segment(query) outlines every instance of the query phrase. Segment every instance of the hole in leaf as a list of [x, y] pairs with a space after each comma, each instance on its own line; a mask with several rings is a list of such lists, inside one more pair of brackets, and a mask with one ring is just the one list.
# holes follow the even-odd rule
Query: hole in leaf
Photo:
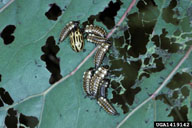
[[154, 41], [156, 46], [159, 47], [164, 50], [168, 50], [169, 53], [176, 53], [179, 49], [179, 44], [175, 43], [173, 42], [175, 42], [174, 38], [171, 38], [171, 39], [165, 36], [169, 33], [165, 30], [167, 29], [163, 29], [162, 32], [162, 34], [160, 36], [156, 35], [152, 38], [152, 41]]
[[7, 127], [8, 128], [17, 128], [18, 125], [20, 128], [24, 126], [26, 127], [35, 128], [39, 122], [37, 118], [32, 116], [27, 116], [21, 113], [19, 113], [15, 110], [12, 108], [11, 107], [8, 111], [8, 113], [5, 119], [5, 124]]
[[188, 113], [188, 109], [186, 105], [185, 105], [180, 108], [176, 107], [172, 109], [172, 110], [168, 116], [170, 117], [171, 115], [174, 119], [174, 121], [188, 121], [187, 115]]
[[56, 54], [58, 53], [59, 49], [59, 48], [56, 44], [53, 36], [50, 36], [47, 40], [45, 45], [42, 48], [42, 50], [44, 53], [41, 57], [42, 60], [45, 61], [46, 65], [46, 68], [52, 73], [49, 81], [51, 83], [49, 84], [54, 84], [54, 83], [62, 78], [62, 74], [61, 76], [60, 71], [61, 73], [60, 69], [59, 58], [57, 58]]
[[114, 3], [111, 1], [108, 5], [108, 7], [104, 9], [104, 11], [99, 13], [97, 19], [97, 21], [102, 21], [104, 25], [105, 24], [106, 25], [108, 29], [112, 29], [115, 25], [114, 17], [117, 15], [118, 9], [119, 11], [121, 4], [122, 6], [122, 2], [119, 0], [118, 0]]
[[186, 99], [187, 95], [188, 97], [190, 92], [188, 88], [188, 87], [184, 86], [186, 87], [183, 87], [181, 90], [182, 94]]
[[8, 128], [17, 128], [17, 122], [18, 124], [17, 116], [17, 112], [12, 108], [8, 110], [8, 113], [5, 119], [5, 124], [7, 127]]
[[[111, 99], [112, 104], [113, 103], [116, 103], [122, 106], [124, 113], [126, 113], [128, 112], [128, 108], [127, 103], [130, 105], [132, 105], [136, 94], [141, 91], [141, 88], [137, 87], [133, 89], [134, 88], [130, 88], [135, 84], [135, 80], [137, 79], [138, 72], [141, 66], [141, 60], [133, 62], [131, 60], [130, 64], [126, 62], [121, 59], [122, 60], [112, 60], [110, 61], [111, 65], [110, 70], [111, 68], [111, 74], [115, 75], [116, 77], [120, 77], [118, 76], [122, 75], [125, 77], [120, 82], [125, 90], [124, 92], [120, 94], [122, 88], [118, 88], [120, 87], [119, 85], [121, 84], [118, 84], [115, 82], [114, 81], [112, 82], [111, 83], [112, 88], [117, 88], [112, 92], [113, 94], [113, 99]], [[114, 69], [121, 69], [121, 71], [118, 71]], [[132, 73], [127, 73], [127, 72], [131, 72]]]
[[192, 78], [188, 73], [182, 72], [184, 73], [179, 73], [175, 74], [171, 80], [167, 85], [167, 87], [173, 90], [177, 88], [180, 88], [186, 84], [190, 83], [190, 82], [192, 79]]
[[62, 14], [62, 11], [59, 6], [54, 3], [49, 5], [51, 6], [50, 7], [52, 8], [48, 9], [50, 10], [45, 13], [46, 17], [50, 20], [52, 20], [56, 21], [58, 17]]
[[38, 119], [36, 117], [30, 116], [26, 116], [21, 113], [19, 118], [19, 122], [22, 124], [23, 124], [28, 127], [32, 128], [36, 128], [35, 127], [38, 123]]
[[174, 15], [177, 14], [177, 16], [180, 15], [173, 11], [173, 10], [177, 5], [177, 1], [175, 0], [171, 0], [169, 6], [168, 7], [163, 9], [163, 11], [162, 16], [164, 20], [168, 23], [173, 23], [171, 24], [178, 25], [179, 24], [179, 20], [177, 18], [173, 18]]
[[117, 0], [115, 3], [111, 1], [109, 2], [108, 7], [103, 10], [103, 11], [96, 15], [92, 15], [87, 19], [89, 20], [83, 23], [84, 28], [87, 24], [93, 24], [93, 23], [95, 19], [99, 22], [103, 22], [103, 24], [107, 26], [108, 29], [112, 29], [115, 25], [114, 17], [116, 16], [118, 11], [120, 8], [120, 7], [123, 3], [119, 0]]
[[[9, 105], [12, 105], [14, 101], [12, 99], [8, 92], [3, 88], [0, 88], [0, 98], [1, 102]], [[1, 103], [0, 102], [0, 104], [1, 104]], [[3, 106], [3, 105], [2, 104], [2, 106]]]
[[5, 27], [1, 33], [1, 36], [3, 40], [5, 45], [11, 44], [14, 40], [16, 38], [11, 34], [13, 34], [16, 28], [15, 25], [9, 25]]

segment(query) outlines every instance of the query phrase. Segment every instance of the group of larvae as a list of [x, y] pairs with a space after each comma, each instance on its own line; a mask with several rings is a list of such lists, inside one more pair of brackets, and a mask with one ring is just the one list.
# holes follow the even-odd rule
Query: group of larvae
[[97, 44], [98, 46], [94, 59], [95, 67], [93, 68], [89, 68], [88, 70], [84, 72], [83, 79], [83, 89], [87, 96], [88, 96], [92, 99], [96, 99], [98, 104], [108, 113], [112, 115], [118, 115], [118, 113], [114, 107], [112, 106], [107, 98], [107, 89], [109, 85], [109, 80], [105, 78], [107, 75], [109, 68], [109, 66], [105, 65], [106, 66], [101, 66], [101, 65], [106, 53], [110, 47], [111, 45], [110, 41], [107, 40], [106, 35], [106, 31], [102, 28], [98, 26], [88, 25], [83, 29], [82, 30], [79, 26], [79, 22], [75, 21], [71, 21], [64, 27], [60, 35], [59, 42], [61, 42], [66, 39], [67, 36], [69, 36], [70, 40], [71, 47], [75, 52], [79, 52], [83, 50], [84, 46], [84, 37], [90, 42]]

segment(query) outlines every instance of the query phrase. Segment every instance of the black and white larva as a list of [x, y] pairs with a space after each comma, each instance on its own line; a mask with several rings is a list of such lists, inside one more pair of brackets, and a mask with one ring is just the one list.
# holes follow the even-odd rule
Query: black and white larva
[[102, 97], [106, 98], [107, 96], [107, 89], [109, 84], [108, 80], [104, 80], [106, 79], [102, 80], [100, 83], [99, 90], [98, 94], [99, 92], [98, 96], [100, 97]]
[[93, 68], [92, 68], [88, 69], [88, 70], [84, 72], [83, 79], [83, 88], [85, 93], [89, 96], [91, 95], [90, 88], [90, 84], [93, 73]]
[[101, 37], [106, 37], [106, 31], [102, 28], [98, 26], [88, 25], [87, 25], [84, 31], [85, 33], [97, 35]]
[[97, 44], [101, 45], [102, 43], [106, 43], [107, 42], [107, 38], [102, 37], [92, 34], [88, 34], [87, 37], [87, 41]]
[[79, 52], [83, 50], [84, 44], [83, 34], [82, 33], [79, 27], [76, 27], [76, 28], [72, 30], [69, 36], [70, 36], [70, 43], [72, 48], [75, 52]]
[[119, 115], [115, 108], [111, 105], [107, 99], [103, 97], [99, 97], [97, 100], [98, 104], [108, 113], [112, 115]]
[[106, 53], [109, 49], [110, 45], [109, 43], [101, 43], [103, 44], [99, 45], [98, 50], [97, 49], [96, 53], [94, 57], [94, 61], [95, 65], [96, 68], [100, 66], [103, 60]]
[[79, 22], [75, 21], [72, 21], [68, 23], [62, 30], [60, 34], [59, 42], [62, 42], [69, 34], [74, 28], [78, 26]]
[[107, 66], [101, 66], [103, 67], [99, 67], [95, 72], [95, 73], [91, 79], [90, 88], [91, 94], [95, 97], [98, 93], [99, 88], [100, 84], [100, 83], [104, 78], [107, 74], [108, 70], [109, 70]]

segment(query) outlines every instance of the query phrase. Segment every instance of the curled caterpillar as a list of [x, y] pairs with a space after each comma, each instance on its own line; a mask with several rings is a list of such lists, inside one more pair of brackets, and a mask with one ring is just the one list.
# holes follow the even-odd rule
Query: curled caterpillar
[[88, 25], [87, 25], [84, 31], [85, 31], [85, 33], [97, 35], [101, 37], [106, 37], [106, 31], [102, 28], [98, 26]]
[[119, 115], [115, 108], [111, 105], [107, 99], [103, 97], [99, 97], [97, 101], [100, 106], [108, 113], [112, 115]]
[[92, 34], [88, 34], [87, 39], [87, 41], [97, 44], [101, 45], [102, 43], [106, 43], [107, 42], [107, 38], [102, 37]]
[[95, 72], [95, 73], [91, 79], [90, 88], [91, 94], [95, 97], [98, 93], [99, 88], [100, 84], [100, 83], [104, 78], [107, 74], [108, 70], [109, 70], [107, 66], [102, 66], [104, 67], [99, 67]]
[[60, 34], [59, 42], [62, 42], [69, 34], [74, 28], [78, 26], [79, 22], [75, 21], [72, 21], [68, 23], [62, 30]]
[[70, 36], [70, 42], [72, 49], [76, 52], [80, 52], [82, 49], [83, 51], [84, 43], [83, 35], [81, 31], [77, 26], [76, 28], [71, 31]]
[[92, 68], [88, 69], [88, 70], [84, 72], [83, 79], [83, 87], [84, 91], [87, 95], [91, 95], [90, 88], [90, 84], [93, 72], [93, 68]]
[[106, 43], [102, 43], [99, 47], [97, 51], [96, 52], [95, 57], [94, 55], [94, 60], [95, 66], [96, 68], [100, 66], [102, 62], [107, 51], [109, 50], [110, 44]]

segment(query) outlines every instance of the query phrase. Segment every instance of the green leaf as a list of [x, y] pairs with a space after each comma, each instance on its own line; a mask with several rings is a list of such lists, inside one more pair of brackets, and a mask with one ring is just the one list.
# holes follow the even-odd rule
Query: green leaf
[[[63, 1], [59, 0], [54, 1], [46, 0], [32, 0], [34, 1], [25, 0], [15, 1], [0, 13], [1, 32], [9, 25], [14, 25], [16, 28], [12, 34], [15, 38], [11, 44], [4, 44], [3, 38], [0, 38], [0, 73], [1, 77], [0, 84], [0, 88], [4, 88], [15, 102], [11, 105], [3, 101], [3, 105], [0, 109], [0, 127], [5, 127], [7, 118], [11, 115], [9, 112], [13, 107], [13, 111], [17, 113], [17, 118], [23, 114], [34, 126], [42, 128], [50, 128], [71, 127], [86, 128], [90, 127], [95, 128], [104, 127], [108, 128], [115, 127], [133, 110], [150, 96], [161, 84], [164, 80], [179, 62], [189, 48], [192, 35], [190, 20], [191, 18], [187, 12], [191, 7], [191, 2], [185, 0], [181, 1], [177, 0], [167, 1], [150, 0], [136, 1], [135, 5], [121, 25], [117, 29], [116, 33], [113, 34], [111, 40], [113, 44], [102, 64], [111, 66], [108, 77], [111, 81], [110, 89], [108, 87], [108, 99], [121, 115], [113, 117], [100, 108], [96, 101], [86, 97], [82, 87], [83, 82], [82, 79], [83, 73], [89, 68], [94, 66], [93, 57], [87, 60], [83, 66], [79, 68], [75, 74], [68, 76], [96, 46], [90, 43], [85, 40], [85, 51], [77, 53], [72, 50], [68, 38], [57, 46], [60, 33], [65, 25], [71, 21], [80, 21], [80, 25], [86, 22], [90, 16], [95, 16], [108, 7], [110, 0], [67, 0]], [[156, 99], [150, 101], [143, 106], [126, 120], [122, 127], [129, 128], [142, 126], [144, 128], [153, 127], [153, 121], [174, 121], [178, 115], [184, 114], [188, 120], [192, 118], [191, 107], [190, 109], [192, 92], [188, 85], [192, 82], [191, 74], [191, 70], [192, 57], [190, 56], [176, 73], [176, 75], [184, 73], [189, 77], [184, 78], [180, 88], [175, 89], [167, 88], [174, 85], [175, 80], [174, 77], [168, 82], [169, 86], [164, 88]], [[51, 48], [56, 47], [55, 56], [59, 61], [59, 72], [62, 77], [62, 80], [51, 85], [49, 82], [52, 74], [48, 68], [47, 64], [41, 57], [46, 54], [43, 48], [50, 37], [53, 39]], [[55, 3], [62, 11], [62, 15], [57, 17], [57, 21], [48, 19], [45, 14], [51, 7]], [[114, 23], [118, 22], [132, 1], [121, 0], [120, 9], [114, 19]], [[107, 32], [110, 32], [105, 25], [94, 18], [93, 21], [94, 24], [105, 28]], [[173, 103], [179, 102], [181, 104], [169, 104], [165, 100], [171, 101]], [[184, 107], [187, 108], [187, 113], [182, 111]], [[0, 100], [4, 101], [2, 97], [0, 92]], [[23, 125], [20, 120], [17, 125]], [[180, 114], [175, 116], [175, 111]], [[179, 97], [174, 98], [175, 94]], [[0, 8], [5, 6], [1, 4]]]

